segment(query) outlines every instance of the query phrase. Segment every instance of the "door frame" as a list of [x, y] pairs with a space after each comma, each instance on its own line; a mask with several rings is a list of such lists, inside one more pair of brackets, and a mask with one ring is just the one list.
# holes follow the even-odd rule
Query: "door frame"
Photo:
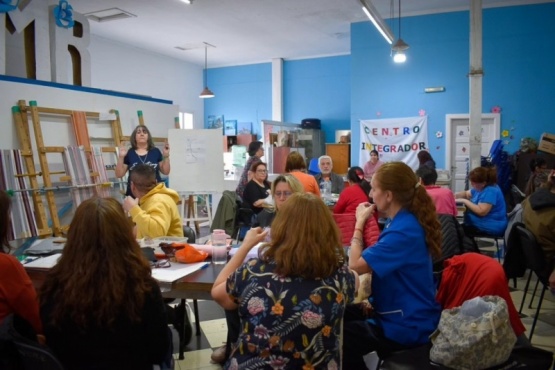
[[[452, 162], [452, 147], [453, 121], [458, 120], [465, 119], [470, 120], [470, 114], [446, 114], [445, 126], [446, 128], [445, 132], [446, 132], [446, 163], [449, 167], [449, 171], [451, 186], [453, 189], [453, 184], [455, 180], [453, 174], [453, 170], [454, 170]], [[493, 122], [495, 135], [493, 140], [500, 139], [501, 124], [500, 123], [500, 113], [482, 113], [481, 119], [491, 119]]]

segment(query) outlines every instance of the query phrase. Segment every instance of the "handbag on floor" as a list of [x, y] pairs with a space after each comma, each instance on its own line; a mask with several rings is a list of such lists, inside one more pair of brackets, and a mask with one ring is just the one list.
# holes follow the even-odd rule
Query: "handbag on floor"
[[508, 360], [516, 340], [516, 336], [510, 324], [507, 306], [506, 302], [499, 296], [484, 296], [465, 301], [462, 306], [443, 310], [438, 327], [431, 336], [432, 346], [430, 353], [430, 360], [435, 363], [455, 369], [466, 370], [484, 369], [504, 363]]

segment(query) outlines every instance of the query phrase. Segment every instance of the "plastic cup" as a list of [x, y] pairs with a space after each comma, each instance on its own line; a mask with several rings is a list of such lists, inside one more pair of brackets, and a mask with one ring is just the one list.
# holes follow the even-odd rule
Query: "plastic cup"
[[214, 230], [211, 236], [212, 248], [212, 262], [215, 264], [225, 264], [227, 261], [227, 245], [226, 240], [227, 236], [223, 230]]

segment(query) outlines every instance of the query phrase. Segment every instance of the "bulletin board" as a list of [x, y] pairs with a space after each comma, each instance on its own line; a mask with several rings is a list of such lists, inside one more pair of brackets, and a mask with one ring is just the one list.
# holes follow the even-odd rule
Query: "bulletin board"
[[222, 130], [201, 129], [199, 130], [177, 129], [170, 129], [168, 132], [168, 139], [171, 150], [170, 163], [171, 169], [169, 177], [169, 183], [171, 188], [179, 192], [203, 194], [215, 192], [220, 193], [224, 191], [224, 174], [223, 145]]

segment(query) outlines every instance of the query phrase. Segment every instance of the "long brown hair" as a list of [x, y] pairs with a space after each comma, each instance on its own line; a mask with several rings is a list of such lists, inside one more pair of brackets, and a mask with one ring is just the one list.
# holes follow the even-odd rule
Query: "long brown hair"
[[8, 240], [8, 236], [10, 229], [10, 219], [11, 199], [5, 191], [0, 191], [0, 253], [4, 253], [6, 252], [4, 248], [10, 248]]
[[118, 201], [112, 198], [92, 198], [83, 202], [77, 209], [70, 225], [67, 241], [63, 253], [56, 266], [52, 268], [40, 290], [41, 303], [49, 300], [55, 304], [52, 317], [53, 324], [69, 316], [78, 327], [97, 326], [110, 327], [118, 315], [122, 315], [134, 321], [139, 321], [146, 294], [156, 285], [151, 275], [150, 266], [143, 256], [138, 244], [134, 238], [131, 225]]
[[377, 181], [383, 190], [392, 192], [393, 199], [399, 203], [403, 208], [414, 214], [425, 232], [429, 252], [435, 258], [441, 257], [441, 226], [438, 220], [434, 203], [427, 193], [426, 189], [420, 185], [417, 177], [411, 168], [403, 162], [388, 162], [379, 167], [374, 176], [373, 181]]
[[275, 261], [277, 266], [275, 272], [284, 276], [299, 276], [307, 279], [324, 278], [332, 275], [345, 261], [345, 254], [341, 241], [339, 230], [333, 219], [330, 211], [321, 199], [310, 193], [294, 193], [284, 204], [272, 222], [270, 243], [263, 245], [259, 253], [265, 261]]

